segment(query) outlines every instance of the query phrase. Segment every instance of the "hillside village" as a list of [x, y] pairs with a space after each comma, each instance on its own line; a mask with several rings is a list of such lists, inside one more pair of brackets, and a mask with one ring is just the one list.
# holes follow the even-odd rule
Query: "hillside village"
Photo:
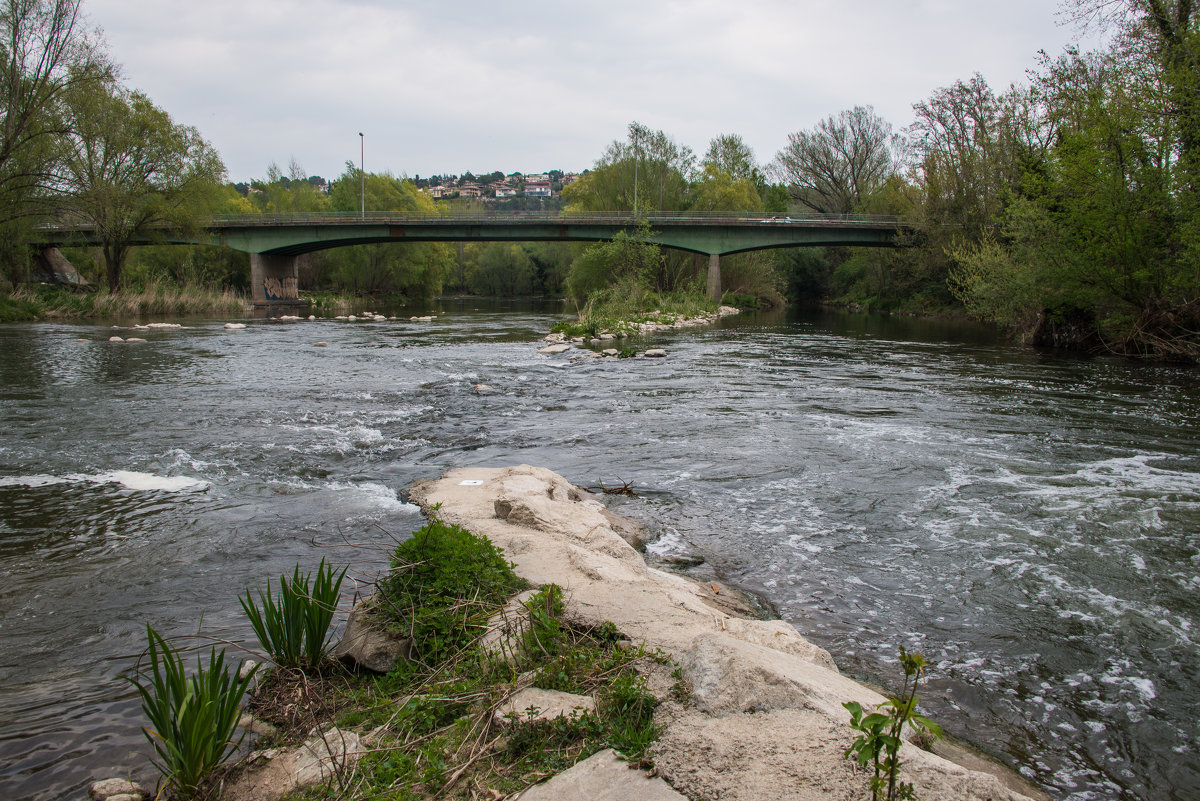
[[446, 176], [436, 175], [429, 178], [414, 177], [414, 181], [420, 190], [435, 199], [466, 198], [486, 200], [502, 200], [519, 197], [544, 199], [558, 196], [563, 187], [580, 179], [578, 174], [552, 170], [546, 173], [528, 174], [517, 172], [506, 175], [499, 172], [476, 176], [468, 172], [461, 176], [450, 175]]
[[[563, 187], [580, 179], [580, 174], [552, 170], [547, 172], [526, 174], [516, 172], [506, 175], [500, 171], [479, 175], [467, 172], [462, 175], [436, 175], [426, 178], [417, 175], [412, 179], [419, 191], [436, 200], [478, 200], [488, 204], [498, 203], [508, 206], [516, 204], [522, 208], [525, 199], [538, 202], [538, 207], [544, 208], [545, 201], [558, 199]], [[264, 188], [257, 182], [238, 182], [232, 186], [243, 197], [260, 194]], [[327, 196], [331, 189], [331, 181], [315, 174], [303, 180]], [[286, 188], [294, 180], [283, 175], [279, 180]]]

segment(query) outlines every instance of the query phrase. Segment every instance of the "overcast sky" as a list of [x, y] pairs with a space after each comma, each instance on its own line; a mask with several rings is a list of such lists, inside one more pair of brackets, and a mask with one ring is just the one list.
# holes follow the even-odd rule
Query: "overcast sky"
[[565, 0], [415, 2], [356, 0], [83, 0], [90, 22], [101, 29], [128, 85], [146, 93], [178, 122], [196, 126], [221, 152], [233, 181], [260, 178], [273, 160], [285, 170], [293, 157], [308, 173], [334, 177], [360, 156], [359, 131], [365, 134], [365, 169], [410, 176], [453, 173], [577, 171], [590, 167], [609, 142], [622, 137], [632, 119], [666, 132], [702, 155], [716, 134], [739, 133], [765, 164], [786, 143], [788, 134], [854, 105], [871, 105], [898, 129], [911, 121], [911, 106], [939, 88], [979, 71], [997, 91], [1023, 79], [1042, 48], [1055, 55], [1077, 37], [1074, 28], [1059, 24], [1057, 0], [689, 0]]

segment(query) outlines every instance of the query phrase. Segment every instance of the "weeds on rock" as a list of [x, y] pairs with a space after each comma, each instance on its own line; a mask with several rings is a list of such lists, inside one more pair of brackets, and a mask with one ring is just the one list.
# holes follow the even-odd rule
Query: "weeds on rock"
[[[330, 723], [364, 732], [370, 748], [353, 769], [339, 775], [336, 786], [299, 791], [293, 798], [430, 799], [500, 798], [517, 792], [612, 746], [631, 759], [642, 760], [659, 731], [652, 720], [659, 700], [647, 689], [643, 671], [658, 668], [666, 656], [630, 644], [613, 624], [585, 627], [566, 618], [566, 596], [561, 587], [547, 584], [518, 605], [510, 599], [528, 585], [489, 541], [459, 527], [433, 520], [394, 550], [390, 574], [380, 581], [373, 611], [383, 623], [412, 640], [411, 660], [402, 661], [384, 676], [341, 672], [333, 665], [321, 675], [276, 671], [260, 684], [251, 703], [255, 716], [282, 728], [279, 741], [300, 740], [311, 727]], [[526, 710], [511, 710], [515, 694], [532, 687], [592, 696], [596, 710], [542, 721]]]
[[853, 757], [860, 767], [872, 766], [874, 773], [870, 783], [872, 801], [896, 801], [916, 798], [912, 784], [897, 781], [901, 763], [898, 755], [905, 726], [922, 736], [936, 738], [942, 737], [941, 728], [931, 720], [916, 713], [918, 685], [928, 663], [919, 653], [906, 651], [903, 645], [900, 649], [900, 661], [906, 677], [901, 695], [891, 697], [877, 707], [878, 711], [865, 714], [861, 704], [852, 701], [842, 704], [851, 714], [850, 727], [860, 733], [845, 752], [846, 759]]
[[190, 799], [197, 793], [203, 779], [229, 756], [242, 738], [234, 736], [240, 714], [241, 701], [253, 677], [253, 669], [240, 677], [225, 667], [225, 650], [211, 649], [208, 667], [202, 665], [198, 657], [195, 671], [189, 679], [181, 657], [151, 626], [147, 625], [149, 669], [129, 679], [137, 690], [150, 726], [143, 729], [156, 754], [155, 763], [179, 799]]
[[316, 669], [325, 657], [329, 647], [329, 628], [340, 597], [340, 589], [347, 567], [337, 574], [322, 558], [314, 577], [309, 573], [301, 574], [297, 563], [290, 582], [285, 575], [280, 575], [278, 596], [273, 596], [269, 580], [266, 592], [258, 591], [259, 602], [254, 601], [249, 590], [239, 600], [261, 645], [277, 665], [287, 668]]

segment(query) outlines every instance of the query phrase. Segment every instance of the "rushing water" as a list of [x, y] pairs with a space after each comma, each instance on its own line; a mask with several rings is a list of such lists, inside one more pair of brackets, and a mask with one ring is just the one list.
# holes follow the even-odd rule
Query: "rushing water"
[[143, 648], [145, 623], [171, 634], [202, 633], [242, 642], [250, 636], [235, 599], [240, 590], [327, 554], [367, 581], [383, 567], [388, 543], [417, 526], [420, 515], [404, 498], [409, 483], [460, 465], [541, 464], [585, 485], [630, 481], [641, 496], [614, 502], [657, 534], [652, 554], [702, 556], [708, 569], [760, 594], [852, 674], [890, 682], [900, 644], [921, 650], [936, 666], [922, 703], [948, 730], [999, 755], [1060, 799], [1191, 799], [1200, 796], [1197, 624], [1200, 592], [1200, 375], [1189, 369], [1053, 357], [1001, 344], [976, 330], [850, 315], [747, 316], [655, 338], [669, 358], [582, 362], [536, 354], [535, 340], [557, 316], [555, 308], [447, 303], [436, 322], [255, 322], [238, 331], [211, 320], [148, 333], [148, 344], [109, 344], [107, 325], [37, 324], [0, 327], [0, 798], [81, 798], [88, 779], [134, 771], [149, 779], [140, 712], [123, 676]]

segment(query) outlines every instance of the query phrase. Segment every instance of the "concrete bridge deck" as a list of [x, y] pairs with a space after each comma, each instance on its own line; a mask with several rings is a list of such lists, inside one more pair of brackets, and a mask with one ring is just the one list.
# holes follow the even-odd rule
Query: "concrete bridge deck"
[[[138, 244], [167, 243], [223, 246], [250, 253], [253, 300], [264, 304], [298, 299], [296, 258], [305, 253], [329, 248], [363, 244], [450, 241], [605, 241], [644, 222], [651, 228], [649, 240], [663, 246], [708, 256], [708, 294], [721, 296], [719, 256], [761, 249], [812, 246], [849, 246], [892, 247], [906, 227], [897, 218], [873, 215], [782, 215], [717, 212], [656, 212], [637, 217], [625, 212], [492, 212], [486, 211], [392, 212], [245, 215], [217, 217], [190, 232], [157, 229]], [[41, 228], [46, 245], [73, 246], [100, 244], [96, 231], [85, 226], [56, 225]]]

